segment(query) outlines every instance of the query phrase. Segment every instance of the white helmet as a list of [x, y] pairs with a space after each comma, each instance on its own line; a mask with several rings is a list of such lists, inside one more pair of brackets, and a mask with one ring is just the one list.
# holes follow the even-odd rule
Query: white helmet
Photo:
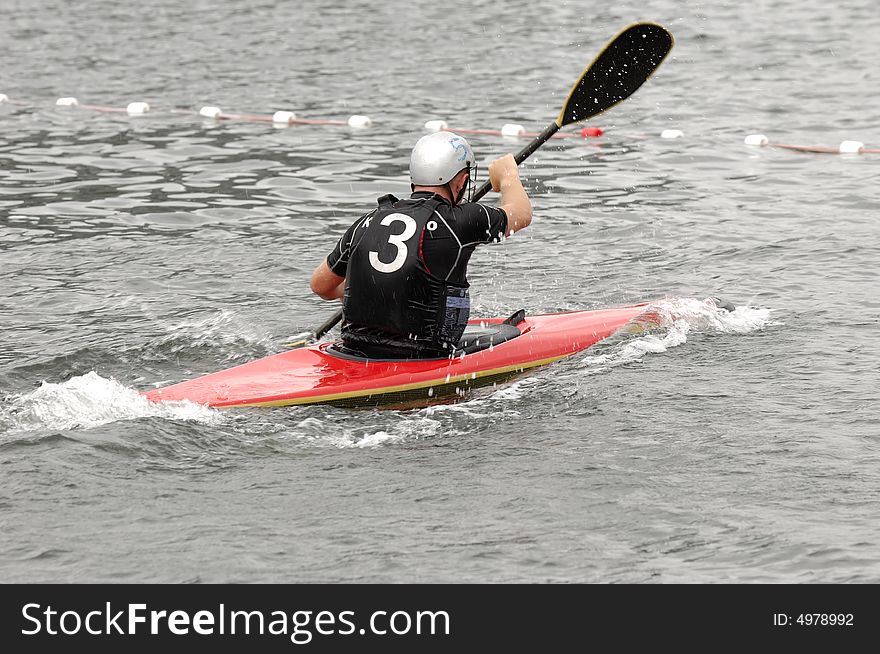
[[462, 137], [447, 131], [440, 131], [423, 136], [418, 140], [412, 151], [410, 163], [410, 173], [412, 184], [419, 186], [436, 186], [448, 184], [461, 170], [467, 168], [472, 170], [475, 166], [475, 157], [473, 151], [467, 141]]

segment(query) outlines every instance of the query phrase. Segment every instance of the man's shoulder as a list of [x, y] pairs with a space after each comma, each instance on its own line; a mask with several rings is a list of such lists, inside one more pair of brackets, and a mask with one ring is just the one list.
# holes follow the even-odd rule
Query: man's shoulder
[[503, 215], [504, 213], [503, 209], [489, 205], [476, 202], [464, 202], [453, 209], [459, 209], [466, 215], [471, 216], [471, 215], [483, 218], [491, 214]]

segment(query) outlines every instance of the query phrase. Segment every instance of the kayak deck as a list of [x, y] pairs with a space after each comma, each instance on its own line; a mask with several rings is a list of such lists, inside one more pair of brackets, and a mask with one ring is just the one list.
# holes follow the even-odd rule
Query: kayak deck
[[[186, 400], [215, 407], [281, 406], [323, 403], [345, 406], [372, 406], [410, 402], [426, 404], [461, 395], [471, 388], [506, 380], [527, 370], [548, 364], [585, 349], [610, 336], [632, 320], [645, 313], [646, 304], [619, 308], [528, 316], [517, 325], [522, 335], [510, 340], [473, 353], [446, 359], [385, 361], [358, 361], [340, 357], [327, 350], [330, 343], [292, 350], [260, 359], [228, 369], [147, 392], [146, 397], [153, 401]], [[472, 325], [501, 323], [503, 318], [470, 320]]]

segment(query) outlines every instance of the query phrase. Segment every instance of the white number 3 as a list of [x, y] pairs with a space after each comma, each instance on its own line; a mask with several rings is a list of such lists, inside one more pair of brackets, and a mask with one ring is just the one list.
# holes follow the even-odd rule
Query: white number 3
[[388, 239], [389, 243], [397, 246], [397, 253], [393, 261], [389, 263], [382, 262], [379, 258], [378, 252], [374, 251], [369, 251], [369, 260], [373, 268], [380, 272], [387, 273], [391, 273], [400, 269], [403, 265], [408, 254], [405, 242], [413, 236], [417, 229], [417, 225], [414, 219], [410, 216], [399, 213], [394, 213], [386, 216], [379, 224], [387, 226], [395, 222], [403, 222], [405, 226], [404, 231], [400, 234], [391, 234]]

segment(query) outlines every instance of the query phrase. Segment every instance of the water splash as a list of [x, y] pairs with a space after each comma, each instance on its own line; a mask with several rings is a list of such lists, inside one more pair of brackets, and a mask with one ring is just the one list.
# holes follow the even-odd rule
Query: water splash
[[701, 300], [694, 298], [666, 298], [651, 305], [661, 317], [661, 326], [672, 325], [683, 322], [696, 331], [712, 331], [720, 333], [728, 333], [743, 334], [759, 330], [771, 324], [775, 325], [782, 324], [770, 318], [771, 310], [767, 308], [758, 308], [745, 305], [737, 307], [732, 312], [718, 307], [712, 298]]
[[[614, 339], [609, 351], [598, 354], [589, 354], [581, 359], [587, 368], [587, 374], [595, 374], [617, 366], [640, 360], [647, 354], [661, 353], [685, 343], [689, 334], [706, 332], [744, 334], [760, 330], [769, 325], [780, 324], [770, 318], [771, 309], [741, 306], [730, 312], [718, 307], [712, 299], [701, 300], [694, 298], [666, 298], [651, 305], [644, 319], [635, 321], [621, 332], [623, 340]], [[635, 338], [630, 337], [640, 333], [645, 335]]]
[[256, 346], [271, 346], [273, 342], [270, 334], [260, 331], [252, 321], [247, 321], [231, 310], [223, 309], [212, 314], [183, 320], [175, 324], [162, 325], [167, 333], [156, 341], [155, 345], [174, 354], [206, 348], [215, 349], [219, 348], [234, 349], [225, 355], [227, 359], [232, 359], [242, 354], [233, 350], [243, 345], [251, 347]]
[[377, 422], [373, 424], [368, 423], [349, 428], [346, 424], [336, 425], [330, 430], [326, 421], [312, 417], [306, 418], [298, 423], [289, 435], [299, 440], [313, 445], [334, 447], [339, 449], [360, 448], [373, 448], [443, 435], [449, 435], [439, 422], [425, 415], [407, 416], [403, 414], [389, 426], [387, 420], [388, 414], [375, 415]]
[[188, 401], [153, 403], [146, 399], [141, 393], [112, 379], [105, 378], [93, 371], [83, 375], [74, 377], [62, 383], [54, 383], [43, 381], [40, 387], [31, 393], [9, 396], [0, 411], [0, 421], [11, 432], [24, 432], [48, 429], [62, 430], [79, 429], [88, 429], [111, 422], [148, 417], [159, 417], [208, 423], [214, 423], [222, 420], [220, 412]]

